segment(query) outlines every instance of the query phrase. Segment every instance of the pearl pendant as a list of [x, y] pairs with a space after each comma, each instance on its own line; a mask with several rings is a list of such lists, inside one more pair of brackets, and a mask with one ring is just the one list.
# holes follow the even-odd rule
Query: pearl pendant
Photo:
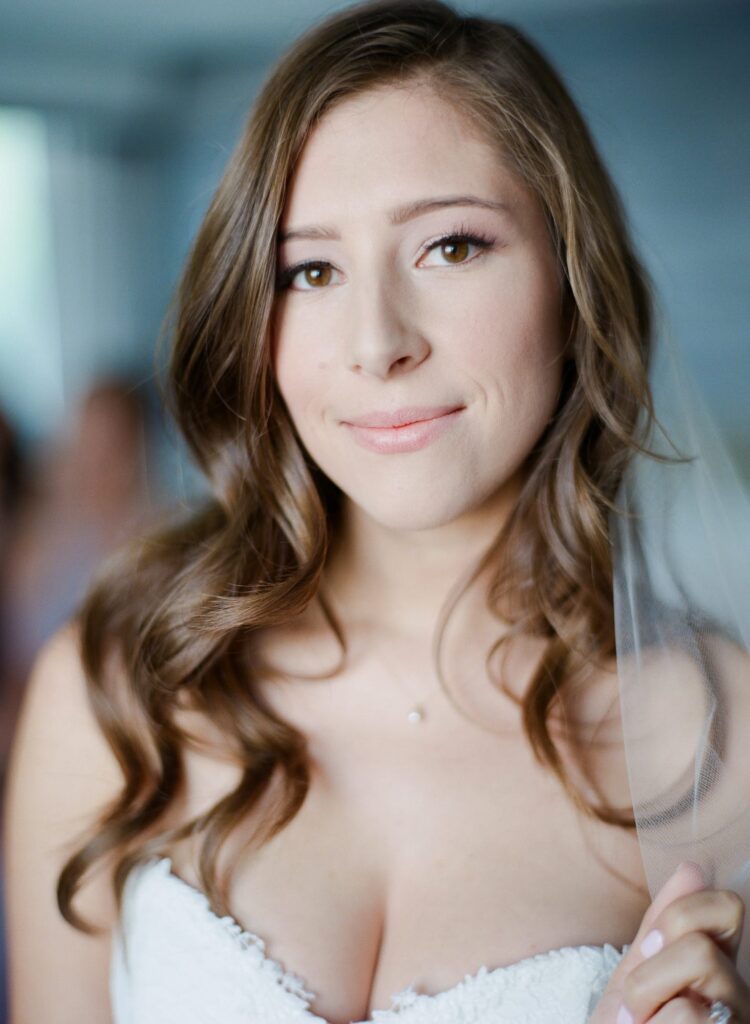
[[425, 716], [424, 711], [420, 706], [416, 706], [410, 710], [407, 716], [407, 720], [412, 724], [417, 724], [423, 721]]

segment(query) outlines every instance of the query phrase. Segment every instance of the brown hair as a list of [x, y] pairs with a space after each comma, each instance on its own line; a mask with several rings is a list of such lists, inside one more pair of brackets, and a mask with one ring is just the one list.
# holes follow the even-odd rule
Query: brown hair
[[[545, 638], [545, 652], [521, 702], [523, 727], [539, 761], [555, 773], [570, 796], [587, 815], [633, 829], [632, 814], [587, 802], [572, 783], [549, 729], [549, 715], [564, 688], [614, 654], [614, 624], [608, 516], [628, 458], [641, 447], [640, 415], [654, 416], [648, 380], [652, 316], [649, 288], [629, 240], [620, 203], [580, 115], [557, 74], [517, 28], [490, 19], [461, 16], [439, 0], [380, 0], [348, 8], [312, 28], [289, 49], [268, 77], [196, 237], [168, 321], [172, 333], [168, 401], [194, 456], [210, 482], [213, 495], [188, 516], [124, 551], [93, 586], [79, 612], [82, 657], [96, 717], [126, 776], [122, 792], [87, 832], [59, 875], [57, 895], [62, 914], [77, 928], [94, 931], [71, 907], [83, 875], [98, 858], [114, 854], [117, 903], [130, 868], [173, 841], [201, 832], [200, 883], [218, 912], [227, 913], [227, 880], [217, 883], [217, 852], [228, 835], [256, 808], [274, 776], [281, 777], [283, 798], [262, 820], [253, 842], [264, 843], [295, 817], [310, 783], [305, 736], [254, 697], [241, 651], [252, 629], [287, 623], [317, 598], [345, 652], [343, 632], [318, 591], [329, 545], [337, 526], [340, 492], [315, 466], [298, 438], [273, 381], [269, 355], [269, 327], [275, 294], [277, 233], [290, 177], [306, 139], [320, 117], [338, 101], [375, 86], [420, 81], [433, 86], [491, 139], [543, 205], [564, 280], [567, 346], [559, 408], [528, 458], [528, 471], [517, 503], [476, 572], [489, 565], [493, 574], [487, 601], [513, 622], [511, 633]], [[205, 813], [176, 828], [158, 830], [183, 781], [183, 734], [173, 718], [178, 702], [188, 698], [223, 734], [243, 771], [238, 786]]]

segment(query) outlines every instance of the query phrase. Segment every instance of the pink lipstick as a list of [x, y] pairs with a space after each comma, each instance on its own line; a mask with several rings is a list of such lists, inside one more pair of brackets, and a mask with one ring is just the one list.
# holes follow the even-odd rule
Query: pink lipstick
[[416, 451], [428, 445], [456, 421], [464, 407], [443, 406], [439, 407], [409, 407], [387, 412], [374, 412], [343, 423], [351, 432], [358, 444], [371, 451], [384, 454]]

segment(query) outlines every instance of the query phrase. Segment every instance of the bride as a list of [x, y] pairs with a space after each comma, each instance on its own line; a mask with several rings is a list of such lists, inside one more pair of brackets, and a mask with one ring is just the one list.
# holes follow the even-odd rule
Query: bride
[[[130, 1024], [292, 1022], [497, 1022], [750, 1021], [750, 996], [734, 965], [744, 906], [733, 893], [706, 889], [694, 865], [683, 866], [651, 902], [631, 811], [619, 722], [607, 513], [636, 437], [636, 415], [649, 404], [650, 302], [647, 281], [630, 244], [617, 197], [578, 112], [553, 70], [519, 31], [493, 20], [464, 18], [435, 0], [350, 6], [301, 37], [270, 74], [194, 244], [178, 293], [172, 333], [170, 394], [176, 418], [212, 488], [206, 503], [106, 565], [77, 617], [46, 644], [32, 673], [13, 753], [8, 795], [6, 864], [12, 1024], [42, 1021]], [[655, 928], [663, 941], [648, 958], [640, 943]]]

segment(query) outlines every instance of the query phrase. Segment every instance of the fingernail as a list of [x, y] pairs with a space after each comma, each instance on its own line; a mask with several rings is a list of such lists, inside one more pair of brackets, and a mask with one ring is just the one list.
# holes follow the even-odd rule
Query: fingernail
[[658, 930], [654, 929], [648, 933], [641, 944], [640, 949], [643, 956], [647, 958], [653, 955], [663, 947], [664, 942], [662, 933]]
[[617, 1020], [617, 1024], [633, 1024], [633, 1017], [623, 1004], [621, 1006], [618, 1013]]
[[678, 864], [673, 873], [673, 876], [685, 868], [691, 868], [698, 871], [701, 875], [705, 877], [705, 872], [701, 865], [695, 861], [683, 860]]

